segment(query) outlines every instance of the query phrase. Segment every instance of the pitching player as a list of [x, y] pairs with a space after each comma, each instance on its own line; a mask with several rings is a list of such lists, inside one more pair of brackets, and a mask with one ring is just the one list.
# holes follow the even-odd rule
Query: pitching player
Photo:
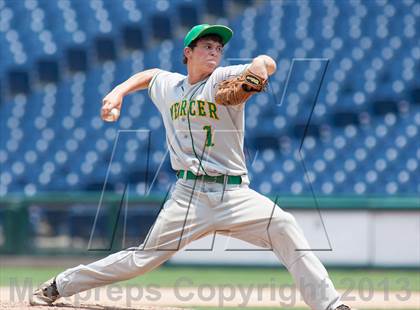
[[126, 249], [87, 265], [82, 265], [66, 270], [43, 284], [34, 294], [30, 304], [37, 305], [50, 305], [60, 297], [70, 296], [82, 291], [139, 276], [159, 266], [191, 241], [218, 232], [266, 248], [271, 248], [291, 274], [305, 301], [314, 310], [346, 310], [351, 309], [342, 303], [324, 267], [313, 252], [297, 250], [310, 248], [301, 230], [292, 215], [284, 211], [269, 199], [249, 188], [249, 180], [243, 151], [244, 135], [244, 103], [249, 96], [263, 89], [268, 77], [276, 71], [276, 64], [270, 57], [263, 55], [254, 58], [250, 64], [219, 67], [224, 47], [234, 33], [227, 26], [202, 24], [192, 28], [184, 38], [184, 62], [187, 66], [188, 76], [157, 69], [151, 69], [136, 74], [115, 88], [104, 98], [101, 113], [104, 120], [113, 121], [118, 118], [124, 96], [136, 91], [147, 89], [150, 97], [162, 115], [172, 168], [177, 172], [178, 179], [168, 201], [164, 205], [144, 243], [137, 248]]

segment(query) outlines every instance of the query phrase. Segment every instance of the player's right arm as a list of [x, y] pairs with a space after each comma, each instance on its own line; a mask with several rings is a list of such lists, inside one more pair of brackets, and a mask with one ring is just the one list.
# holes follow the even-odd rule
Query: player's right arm
[[103, 120], [109, 114], [112, 109], [116, 108], [121, 111], [121, 107], [123, 100], [124, 96], [136, 91], [143, 90], [148, 88], [150, 83], [159, 70], [160, 69], [155, 68], [153, 69], [149, 69], [138, 73], [132, 76], [128, 79], [122, 83], [118, 85], [110, 92], [103, 98], [101, 112], [101, 116]]

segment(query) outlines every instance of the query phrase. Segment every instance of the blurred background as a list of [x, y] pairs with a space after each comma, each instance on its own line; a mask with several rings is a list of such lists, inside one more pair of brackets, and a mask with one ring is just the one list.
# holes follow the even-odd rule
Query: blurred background
[[[271, 77], [268, 91], [252, 98], [246, 105], [245, 152], [251, 180], [251, 187], [277, 201], [280, 206], [296, 215], [313, 247], [327, 265], [377, 267], [417, 267], [420, 263], [419, 137], [420, 115], [420, 57], [419, 34], [420, 3], [414, 0], [384, 1], [178, 0], [0, 0], [0, 253], [6, 255], [46, 255], [51, 257], [75, 255], [99, 255], [131, 245], [138, 245], [145, 237], [176, 178], [169, 161], [161, 117], [145, 91], [126, 97], [119, 122], [104, 124], [99, 115], [102, 98], [115, 86], [141, 70], [156, 67], [185, 74], [186, 69], [182, 62], [183, 37], [192, 26], [201, 23], [225, 24], [233, 29], [234, 37], [226, 47], [223, 65], [245, 63], [259, 54], [268, 54], [277, 61], [278, 71]], [[247, 249], [248, 245], [223, 241], [209, 254], [210, 242], [203, 239], [198, 245], [203, 251], [184, 251], [172, 259], [172, 263], [237, 264], [263, 265], [278, 264], [272, 253], [253, 251], [245, 256], [236, 249]]]

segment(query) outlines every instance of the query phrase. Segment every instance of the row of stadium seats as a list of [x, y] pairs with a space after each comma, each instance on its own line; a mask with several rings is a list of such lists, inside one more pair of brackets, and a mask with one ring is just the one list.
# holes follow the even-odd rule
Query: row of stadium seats
[[[306, 181], [311, 180], [312, 189], [319, 194], [411, 194], [419, 192], [418, 171], [420, 152], [417, 141], [420, 123], [419, 72], [420, 49], [416, 37], [420, 5], [414, 1], [407, 0], [396, 3], [387, 1], [364, 2], [360, 1], [339, 2], [323, 1], [316, 4], [306, 1], [277, 1], [257, 2], [232, 19], [231, 26], [236, 34], [225, 49], [225, 65], [241, 63], [260, 53], [269, 54], [278, 61], [278, 72], [271, 77], [268, 91], [253, 98], [246, 106], [246, 153], [253, 186], [264, 193], [291, 193], [296, 195], [312, 192]], [[92, 52], [90, 42], [96, 42], [96, 52], [111, 42], [118, 42], [123, 30], [133, 22], [141, 24], [159, 12], [175, 12], [186, 4], [200, 13], [210, 9], [209, 1], [156, 1], [154, 7], [142, 1], [0, 1], [1, 42], [13, 42], [0, 65], [0, 89], [8, 78], [8, 86], [13, 84], [6, 74], [10, 65], [23, 64], [32, 73], [34, 63], [53, 50], [52, 57], [71, 53], [76, 59], [85, 54], [86, 67], [70, 74], [57, 73], [56, 83], [34, 83], [35, 78], [28, 79], [28, 91], [0, 101], [0, 131], [4, 133], [0, 141], [0, 195], [22, 191], [29, 195], [41, 191], [102, 190], [105, 178], [110, 191], [129, 181], [140, 195], [148, 188], [153, 192], [165, 192], [175, 178], [169, 164], [162, 120], [145, 92], [126, 97], [121, 118], [117, 124], [103, 123], [99, 116], [100, 101], [108, 91], [134, 73], [153, 66], [185, 73], [185, 67], [182, 63], [182, 35], [139, 49], [114, 49], [113, 57], [89, 58]], [[31, 18], [32, 23], [20, 24], [15, 20]], [[51, 18], [45, 16], [64, 16], [65, 22]], [[306, 129], [307, 135], [299, 152], [300, 144]], [[21, 64], [16, 60], [23, 55], [27, 56]], [[39, 71], [53, 65], [45, 62]], [[65, 63], [59, 63], [59, 68], [69, 64], [69, 56]], [[306, 125], [311, 116], [311, 126]]]

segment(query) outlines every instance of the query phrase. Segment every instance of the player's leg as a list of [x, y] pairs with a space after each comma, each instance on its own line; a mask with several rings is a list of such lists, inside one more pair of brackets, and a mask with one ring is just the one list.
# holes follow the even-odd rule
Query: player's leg
[[199, 219], [207, 218], [208, 206], [197, 190], [193, 196], [192, 191], [178, 182], [170, 199], [166, 202], [143, 244], [135, 248], [130, 248], [113, 254], [87, 265], [80, 265], [66, 270], [55, 277], [55, 284], [60, 297], [70, 296], [82, 291], [135, 277], [145, 273], [157, 267], [167, 260], [180, 249], [192, 241], [206, 235], [208, 231], [206, 223]]
[[341, 304], [339, 300], [340, 296], [335, 289], [324, 266], [312, 251], [303, 251], [299, 249], [309, 249], [310, 247], [302, 231], [291, 214], [284, 211], [272, 201], [266, 197], [248, 188], [225, 192], [223, 202], [218, 207], [221, 211], [217, 213], [220, 218], [217, 222], [222, 230], [227, 229], [230, 236], [267, 248], [272, 248], [276, 255], [290, 272], [306, 303], [313, 309], [321, 310], [334, 309]]

